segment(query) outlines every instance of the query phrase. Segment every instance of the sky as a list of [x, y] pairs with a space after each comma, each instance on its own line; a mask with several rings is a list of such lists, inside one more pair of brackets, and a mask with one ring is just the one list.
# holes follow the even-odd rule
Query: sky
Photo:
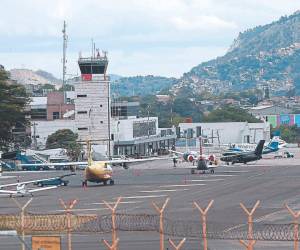
[[17, 0], [1, 0], [0, 35], [0, 63], [7, 69], [18, 68], [41, 69], [49, 72], [62, 79], [62, 34], [63, 20], [67, 22], [68, 45], [67, 52], [67, 72], [69, 76], [77, 75], [79, 71], [77, 63], [79, 52], [84, 56], [90, 56], [92, 39], [100, 50], [108, 51], [109, 63], [108, 73], [125, 76], [146, 75], [159, 75], [171, 77], [178, 77], [200, 63], [224, 55], [239, 33], [247, 29], [272, 22], [284, 15], [289, 15], [300, 9], [300, 2], [292, 0], [150, 0]]

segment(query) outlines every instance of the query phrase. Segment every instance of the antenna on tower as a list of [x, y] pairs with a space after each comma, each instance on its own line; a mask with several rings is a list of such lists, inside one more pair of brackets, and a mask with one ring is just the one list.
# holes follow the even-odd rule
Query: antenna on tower
[[66, 102], [65, 86], [66, 82], [66, 62], [67, 62], [66, 58], [67, 42], [68, 36], [67, 38], [66, 29], [66, 21], [64, 21], [62, 33], [63, 33], [63, 84], [62, 86], [64, 94], [64, 102]]

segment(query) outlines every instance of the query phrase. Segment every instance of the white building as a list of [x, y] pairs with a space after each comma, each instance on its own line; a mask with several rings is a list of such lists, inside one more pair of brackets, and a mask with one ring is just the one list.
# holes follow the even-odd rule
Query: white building
[[35, 144], [38, 149], [44, 149], [45, 147], [48, 136], [54, 133], [58, 130], [65, 129], [69, 129], [73, 131], [74, 132], [76, 132], [75, 124], [75, 120], [63, 119], [56, 119], [58, 120], [46, 121], [48, 120], [34, 121], [31, 124], [31, 135], [33, 144], [34, 146]]
[[161, 153], [166, 150], [171, 148], [175, 143], [176, 137], [175, 128], [158, 128], [158, 117], [149, 117], [140, 118], [132, 117], [132, 118], [116, 120], [112, 123], [112, 131], [114, 139], [114, 155], [130, 155], [134, 156], [149, 155]]
[[203, 137], [207, 138], [207, 142], [216, 145], [220, 144], [239, 143], [258, 143], [261, 139], [268, 141], [270, 140], [270, 125], [268, 122], [262, 123], [235, 122], [222, 122], [218, 123], [179, 123], [181, 137], [185, 137], [186, 135], [193, 138], [197, 136], [197, 129], [199, 132], [200, 128]]
[[76, 133], [78, 133], [79, 139], [81, 141], [92, 139], [95, 143], [103, 146], [103, 151], [109, 151], [110, 137], [109, 131], [110, 129], [110, 110], [109, 99], [110, 93], [109, 80], [106, 73], [108, 62], [106, 55], [102, 56], [98, 52], [98, 55], [87, 58], [80, 57], [78, 61], [81, 73], [80, 81], [75, 86], [75, 119]]

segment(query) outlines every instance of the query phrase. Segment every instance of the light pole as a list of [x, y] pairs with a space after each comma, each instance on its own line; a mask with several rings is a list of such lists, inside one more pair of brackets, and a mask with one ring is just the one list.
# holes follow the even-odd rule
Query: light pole
[[149, 117], [150, 107], [152, 106], [148, 105], [147, 108], [147, 119], [148, 117], [147, 122], [147, 128], [148, 132], [147, 130], [148, 134], [148, 139], [150, 136], [150, 132]]

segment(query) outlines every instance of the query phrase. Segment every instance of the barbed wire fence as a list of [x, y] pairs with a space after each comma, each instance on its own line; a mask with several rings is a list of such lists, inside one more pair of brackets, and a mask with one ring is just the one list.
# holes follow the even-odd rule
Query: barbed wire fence
[[[92, 233], [99, 234], [112, 233], [114, 229], [120, 232], [125, 231], [156, 232], [171, 237], [183, 238], [187, 239], [192, 238], [199, 238], [205, 236], [205, 239], [216, 240], [235, 240], [252, 242], [257, 241], [293, 241], [295, 247], [298, 246], [300, 236], [298, 219], [300, 213], [295, 213], [295, 218], [293, 223], [281, 224], [275, 224], [260, 222], [252, 222], [252, 231], [249, 235], [249, 223], [247, 223], [226, 229], [225, 225], [217, 222], [209, 222], [204, 232], [199, 221], [191, 220], [175, 220], [166, 216], [162, 218], [157, 214], [153, 213], [145, 214], [139, 214], [119, 213], [99, 215], [101, 214], [90, 215], [78, 214], [68, 210], [68, 214], [64, 213], [48, 214], [40, 214], [23, 211], [23, 214], [0, 214], [0, 230], [15, 230], [20, 234], [24, 233], [28, 235], [50, 234], [66, 234], [70, 232], [73, 234], [81, 234]], [[163, 233], [161, 230], [161, 219], [163, 223]]]
[[[267, 224], [259, 222], [260, 223], [253, 223], [253, 238], [249, 239], [248, 234], [248, 224], [241, 225], [237, 228], [228, 231], [224, 230], [216, 230], [219, 227], [217, 223], [210, 226], [216, 229], [211, 231], [208, 225], [207, 239], [234, 240], [241, 240], [278, 241], [294, 241], [294, 223], [286, 224]], [[26, 213], [24, 219], [24, 229], [26, 234], [45, 233], [65, 233], [68, 229], [68, 220], [66, 214], [36, 214]], [[153, 214], [123, 214], [116, 213], [116, 227], [117, 231], [136, 231], [159, 232], [159, 215]], [[112, 233], [112, 218], [110, 214], [104, 215], [81, 215], [71, 214], [72, 227], [71, 230], [74, 233]], [[198, 221], [175, 220], [164, 218], [164, 234], [170, 236], [176, 237], [199, 238], [203, 233]], [[0, 230], [14, 230], [21, 232], [22, 229], [20, 216], [18, 214], [12, 215], [0, 215]], [[298, 237], [300, 236], [298, 231]]]

